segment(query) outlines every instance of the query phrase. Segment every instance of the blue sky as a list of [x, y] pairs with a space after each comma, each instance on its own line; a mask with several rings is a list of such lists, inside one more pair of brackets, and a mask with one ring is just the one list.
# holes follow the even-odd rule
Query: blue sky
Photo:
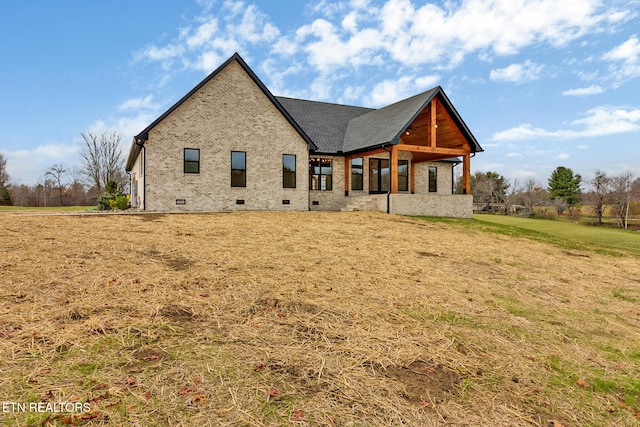
[[640, 177], [640, 0], [488, 0], [440, 1], [393, 0], [297, 1], [174, 0], [48, 1], [0, 1], [0, 94], [0, 151], [8, 161], [7, 168], [14, 184], [35, 184], [48, 167], [59, 162], [70, 168], [80, 163], [78, 150], [82, 132], [115, 129], [123, 134], [123, 150], [128, 150], [132, 138], [235, 52], [239, 53], [274, 94], [378, 108], [440, 84], [485, 151], [472, 159], [472, 171], [494, 170], [521, 184], [531, 177], [544, 185], [556, 166], [568, 166], [588, 180], [598, 168], [614, 175], [628, 169]]

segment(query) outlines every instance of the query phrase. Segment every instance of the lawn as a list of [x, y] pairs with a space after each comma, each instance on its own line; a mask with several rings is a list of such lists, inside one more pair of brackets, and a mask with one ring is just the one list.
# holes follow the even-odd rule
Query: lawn
[[505, 233], [504, 229], [475, 220], [445, 222], [366, 212], [248, 212], [227, 214], [115, 215], [86, 214], [44, 215], [0, 214], [0, 403], [0, 425], [265, 426], [549, 426], [637, 426], [640, 418], [640, 266], [635, 255], [602, 253], [545, 238], [545, 234]]
[[476, 214], [473, 218], [478, 221], [519, 229], [527, 230], [548, 235], [560, 240], [564, 240], [568, 243], [578, 244], [600, 250], [619, 251], [628, 251], [633, 253], [640, 254], [640, 232], [604, 227], [589, 226], [565, 222], [500, 215]]
[[89, 211], [96, 210], [96, 206], [79, 206], [37, 207], [10, 206], [0, 206], [0, 213], [3, 212], [74, 212]]

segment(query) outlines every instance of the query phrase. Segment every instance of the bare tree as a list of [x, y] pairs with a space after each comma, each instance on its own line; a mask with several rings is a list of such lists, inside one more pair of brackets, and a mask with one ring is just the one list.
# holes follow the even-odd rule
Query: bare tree
[[633, 175], [630, 171], [626, 171], [619, 175], [611, 178], [611, 202], [620, 221], [621, 228], [627, 229], [627, 221], [628, 217], [632, 191]]
[[63, 165], [59, 164], [55, 164], [48, 168], [44, 176], [51, 179], [58, 186], [59, 194], [59, 205], [64, 207], [64, 198], [65, 186], [62, 181], [63, 181], [63, 177], [67, 171]]
[[102, 193], [109, 181], [116, 181], [122, 189], [126, 181], [126, 175], [124, 169], [124, 156], [121, 147], [121, 136], [118, 132], [112, 131], [106, 131], [99, 135], [92, 132], [82, 133], [83, 140], [80, 153], [84, 161], [83, 168], [83, 172], [89, 179], [92, 185], [96, 187]]
[[594, 205], [594, 213], [595, 213], [598, 225], [602, 225], [602, 219], [605, 207], [608, 203], [611, 196], [611, 190], [612, 180], [604, 171], [596, 170], [594, 178], [589, 182], [593, 187], [593, 191], [590, 196]]
[[531, 178], [526, 181], [521, 193], [520, 194], [520, 200], [531, 217], [534, 213], [535, 208], [549, 203], [549, 192], [533, 179]]

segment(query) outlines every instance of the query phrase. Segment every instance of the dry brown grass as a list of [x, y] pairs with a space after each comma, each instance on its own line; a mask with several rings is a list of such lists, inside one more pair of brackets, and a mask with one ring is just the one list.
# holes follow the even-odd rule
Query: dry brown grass
[[218, 425], [241, 426], [312, 425], [343, 426], [533, 426], [638, 425], [640, 402], [640, 264], [630, 256], [613, 257], [485, 232], [472, 223], [444, 224], [376, 213], [302, 213], [75, 215], [52, 216], [0, 214], [0, 402], [89, 402], [92, 410], [87, 414], [0, 413], [4, 425]]

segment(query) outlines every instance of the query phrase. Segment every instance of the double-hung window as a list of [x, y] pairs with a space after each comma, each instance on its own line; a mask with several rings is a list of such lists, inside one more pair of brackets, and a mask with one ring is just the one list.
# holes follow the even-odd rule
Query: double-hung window
[[200, 149], [184, 148], [184, 173], [193, 173], [198, 174], [200, 171]]
[[398, 169], [397, 173], [398, 183], [398, 191], [409, 191], [409, 169], [408, 160], [398, 160]]
[[246, 187], [246, 152], [236, 151], [231, 151], [231, 187]]
[[325, 190], [329, 191], [332, 190], [332, 163], [331, 159], [317, 158], [310, 158], [310, 190]]
[[351, 160], [351, 190], [363, 190], [363, 158], [355, 158]]
[[283, 188], [296, 188], [296, 155], [284, 154], [283, 157]]

